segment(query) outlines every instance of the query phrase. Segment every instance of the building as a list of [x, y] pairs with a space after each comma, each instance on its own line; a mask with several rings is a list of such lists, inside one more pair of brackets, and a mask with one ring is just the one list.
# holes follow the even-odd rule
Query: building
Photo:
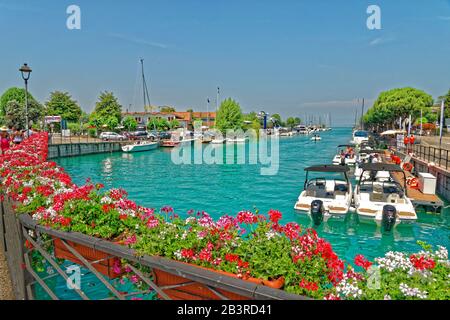
[[147, 126], [151, 121], [153, 119], [164, 119], [168, 121], [176, 120], [180, 123], [180, 127], [190, 130], [193, 130], [195, 121], [201, 121], [203, 127], [211, 127], [215, 124], [216, 112], [181, 112], [175, 111], [177, 112], [123, 112], [122, 115], [123, 118], [129, 116], [133, 117], [139, 124], [143, 124]]

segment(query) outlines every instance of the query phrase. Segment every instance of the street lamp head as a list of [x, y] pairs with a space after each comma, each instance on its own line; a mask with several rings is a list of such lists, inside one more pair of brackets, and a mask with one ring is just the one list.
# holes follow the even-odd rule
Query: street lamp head
[[32, 69], [26, 64], [28, 63], [24, 63], [24, 65], [18, 70], [21, 71], [22, 76], [23, 80], [27, 81], [29, 78], [32, 71]]

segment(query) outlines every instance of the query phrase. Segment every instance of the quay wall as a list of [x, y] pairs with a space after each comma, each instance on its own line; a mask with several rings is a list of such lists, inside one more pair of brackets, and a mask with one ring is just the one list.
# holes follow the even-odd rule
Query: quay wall
[[[436, 166], [429, 166], [428, 162], [416, 157], [412, 157], [411, 161], [417, 173], [418, 172], [429, 173], [436, 177], [436, 192], [441, 196], [447, 201], [450, 201], [450, 171], [440, 167]], [[397, 152], [399, 156], [403, 159], [405, 156], [405, 154], [401, 152]]]
[[48, 159], [77, 156], [92, 154], [105, 153], [109, 153], [114, 152], [121, 151], [121, 144], [118, 142], [97, 142], [93, 143], [81, 143], [59, 144], [53, 144], [48, 146]]

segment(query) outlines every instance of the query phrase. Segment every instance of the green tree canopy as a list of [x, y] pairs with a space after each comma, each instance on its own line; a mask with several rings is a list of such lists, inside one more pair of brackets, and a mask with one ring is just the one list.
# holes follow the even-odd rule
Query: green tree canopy
[[[14, 87], [7, 89], [0, 98], [0, 115], [5, 115], [6, 113], [5, 111], [8, 103], [11, 101], [15, 101], [21, 105], [25, 105], [25, 89], [21, 88]], [[28, 92], [28, 101], [29, 103], [33, 101], [39, 104], [34, 98], [30, 92]]]
[[167, 113], [176, 112], [176, 109], [174, 107], [168, 106], [163, 106], [160, 108], [160, 112], [165, 112]]
[[136, 130], [138, 124], [135, 118], [131, 117], [132, 116], [128, 116], [124, 118], [122, 124], [125, 128], [125, 129], [129, 131], [133, 131]]
[[289, 117], [286, 121], [286, 125], [290, 128], [292, 129], [293, 128], [301, 123], [301, 119], [297, 117]]
[[[19, 129], [26, 129], [26, 111], [24, 103], [20, 103], [16, 100], [12, 100], [7, 103], [5, 110], [4, 121], [7, 126], [13, 126]], [[33, 122], [33, 125], [38, 124], [39, 120], [41, 120], [44, 112], [44, 107], [33, 99], [28, 102], [28, 120]]]
[[70, 122], [79, 122], [80, 118], [82, 114], [82, 110], [75, 100], [72, 99], [70, 95], [66, 92], [55, 91], [50, 94], [50, 98], [46, 103], [46, 115], [59, 115], [64, 119]]
[[450, 117], [450, 89], [449, 89], [446, 95], [442, 96], [439, 97], [438, 100], [440, 106], [442, 100], [443, 102], [444, 100], [445, 114], [445, 115], [447, 118]]
[[226, 129], [232, 129], [234, 130], [241, 129], [243, 125], [243, 117], [240, 105], [237, 102], [230, 98], [223, 100], [217, 113], [216, 122], [216, 128], [221, 131], [225, 133]]
[[428, 94], [421, 90], [408, 87], [406, 88], [394, 89], [387, 91], [381, 93], [373, 105], [365, 115], [363, 120], [367, 124], [374, 126], [384, 126], [388, 125], [393, 126], [396, 121], [401, 117], [405, 120], [411, 115], [412, 115], [413, 120], [420, 116], [421, 109], [424, 115], [425, 114], [429, 113], [433, 104], [433, 98]]
[[[113, 123], [116, 123], [115, 127], [120, 123], [121, 117], [122, 107], [119, 103], [117, 99], [112, 92], [105, 91], [101, 93], [96, 103], [95, 108], [90, 117], [91, 124], [97, 127], [100, 127], [104, 125], [111, 127]], [[116, 121], [112, 120], [113, 117]]]

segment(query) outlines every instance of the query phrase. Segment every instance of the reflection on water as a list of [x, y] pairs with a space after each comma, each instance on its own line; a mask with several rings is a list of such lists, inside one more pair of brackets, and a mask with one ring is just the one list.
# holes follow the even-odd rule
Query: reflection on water
[[[171, 161], [171, 151], [182, 152], [171, 148], [160, 148], [152, 151], [130, 154], [121, 153], [105, 154], [61, 159], [57, 160], [73, 177], [75, 183], [83, 183], [88, 176], [95, 182], [103, 182], [106, 188], [123, 187], [128, 191], [130, 198], [145, 206], [157, 208], [170, 204], [181, 216], [189, 210], [204, 210], [216, 218], [223, 214], [235, 214], [242, 210], [253, 210], [257, 208], [262, 212], [266, 212], [270, 209], [277, 209], [283, 212], [283, 222], [294, 221], [306, 227], [313, 227], [310, 218], [296, 212], [293, 207], [302, 189], [305, 177], [304, 168], [311, 165], [331, 163], [337, 145], [347, 143], [351, 136], [351, 129], [334, 129], [333, 131], [321, 133], [322, 141], [316, 143], [311, 141], [309, 137], [292, 137], [280, 138], [280, 148], [279, 171], [275, 176], [264, 176], [260, 174], [261, 164], [247, 164], [257, 151], [254, 144], [234, 145], [234, 164], [217, 165], [194, 164], [194, 153], [191, 154], [192, 160], [191, 164], [176, 164]], [[411, 225], [401, 224], [388, 234], [384, 234], [373, 221], [360, 221], [355, 213], [350, 213], [341, 220], [331, 219], [322, 225], [316, 228], [320, 235], [330, 241], [339, 255], [350, 262], [358, 252], [373, 258], [391, 250], [417, 251], [416, 241], [421, 240], [450, 247], [449, 230], [449, 211], [445, 210], [441, 215], [435, 215], [418, 212], [419, 220]], [[225, 164], [227, 145], [201, 144], [193, 143], [191, 150], [201, 150], [205, 153], [221, 153]], [[237, 148], [245, 147], [245, 165], [237, 163]], [[188, 145], [177, 149], [189, 150]]]

